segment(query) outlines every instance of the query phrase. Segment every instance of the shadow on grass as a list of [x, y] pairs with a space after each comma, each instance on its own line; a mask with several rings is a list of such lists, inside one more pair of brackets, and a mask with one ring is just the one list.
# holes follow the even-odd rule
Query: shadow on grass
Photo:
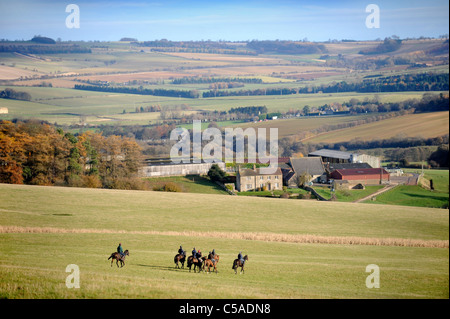
[[174, 267], [176, 266], [171, 267], [165, 266], [147, 265], [143, 264], [135, 264], [138, 266], [142, 267], [146, 267], [154, 269], [169, 271], [184, 271], [184, 270], [188, 271], [189, 270], [186, 266], [184, 269], [178, 269]]
[[425, 194], [418, 194], [405, 192], [404, 195], [406, 195], [412, 197], [428, 199], [433, 200], [440, 201], [444, 201], [449, 198], [444, 195], [446, 194], [442, 194], [442, 196], [431, 195]]

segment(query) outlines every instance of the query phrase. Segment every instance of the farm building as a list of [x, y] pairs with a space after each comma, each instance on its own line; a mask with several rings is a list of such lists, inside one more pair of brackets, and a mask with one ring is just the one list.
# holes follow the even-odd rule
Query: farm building
[[367, 163], [327, 163], [324, 165], [327, 173], [330, 173], [338, 169], [356, 169], [373, 168]]
[[362, 169], [339, 169], [335, 170], [330, 174], [330, 178], [340, 181], [348, 181], [352, 185], [360, 184], [367, 185], [376, 185], [380, 184], [389, 183], [390, 179], [390, 175], [385, 169], [381, 168], [364, 168]]
[[261, 190], [265, 189], [270, 190], [281, 190], [283, 186], [283, 179], [282, 172], [280, 167], [277, 168], [275, 173], [267, 174], [262, 169], [253, 167], [253, 169], [245, 169], [239, 168], [236, 177], [236, 188], [238, 191], [242, 191]]
[[290, 158], [288, 165], [281, 166], [283, 174], [283, 182], [285, 186], [292, 187], [298, 187], [299, 177], [303, 175], [303, 174], [307, 174], [311, 176], [310, 182], [316, 182], [325, 181], [326, 177], [324, 166], [320, 158], [318, 157], [306, 157], [304, 158]]
[[318, 157], [322, 158], [323, 163], [365, 163], [369, 164], [372, 168], [377, 168], [381, 167], [381, 163], [380, 158], [364, 154], [359, 154], [339, 151], [323, 149], [317, 151], [309, 153], [307, 157]]
[[0, 114], [8, 114], [8, 108], [4, 107], [0, 107]]
[[184, 163], [176, 164], [170, 161], [160, 160], [162, 161], [149, 161], [147, 166], [142, 167], [139, 172], [139, 176], [144, 177], [174, 176], [197, 175], [206, 175], [213, 164], [217, 164], [221, 169], [225, 171], [225, 162], [213, 163], [207, 163], [203, 162], [199, 163]]

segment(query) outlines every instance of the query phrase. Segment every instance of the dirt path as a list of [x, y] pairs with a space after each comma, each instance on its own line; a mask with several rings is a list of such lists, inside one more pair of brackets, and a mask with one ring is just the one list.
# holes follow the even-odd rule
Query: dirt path
[[387, 185], [383, 188], [374, 193], [370, 194], [370, 195], [363, 198], [357, 200], [352, 203], [357, 203], [365, 201], [370, 199], [392, 189], [398, 185], [396, 184], [394, 185]]

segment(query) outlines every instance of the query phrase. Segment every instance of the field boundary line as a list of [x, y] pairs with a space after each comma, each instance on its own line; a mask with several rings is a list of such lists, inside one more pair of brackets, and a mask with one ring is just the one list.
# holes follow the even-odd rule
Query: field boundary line
[[271, 233], [249, 232], [244, 233], [236, 232], [210, 232], [188, 231], [132, 231], [104, 229], [72, 229], [48, 227], [36, 227], [8, 226], [0, 225], [0, 234], [17, 233], [47, 233], [88, 234], [92, 233], [97, 234], [130, 234], [153, 235], [176, 236], [198, 237], [217, 238], [223, 238], [243, 240], [251, 240], [271, 242], [323, 244], [360, 245], [391, 246], [416, 247], [441, 248], [449, 248], [449, 240], [430, 240], [399, 238], [379, 238], [348, 236], [326, 236], [306, 234], [287, 234]]

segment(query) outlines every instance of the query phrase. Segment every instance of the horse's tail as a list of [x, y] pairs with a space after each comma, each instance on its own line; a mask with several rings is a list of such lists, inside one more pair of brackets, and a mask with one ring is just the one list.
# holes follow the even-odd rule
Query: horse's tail
[[114, 253], [113, 255], [112, 253], [108, 259], [109, 261], [109, 259], [113, 258]]
[[237, 260], [234, 260], [233, 263], [232, 269], [235, 269], [236, 268]]

